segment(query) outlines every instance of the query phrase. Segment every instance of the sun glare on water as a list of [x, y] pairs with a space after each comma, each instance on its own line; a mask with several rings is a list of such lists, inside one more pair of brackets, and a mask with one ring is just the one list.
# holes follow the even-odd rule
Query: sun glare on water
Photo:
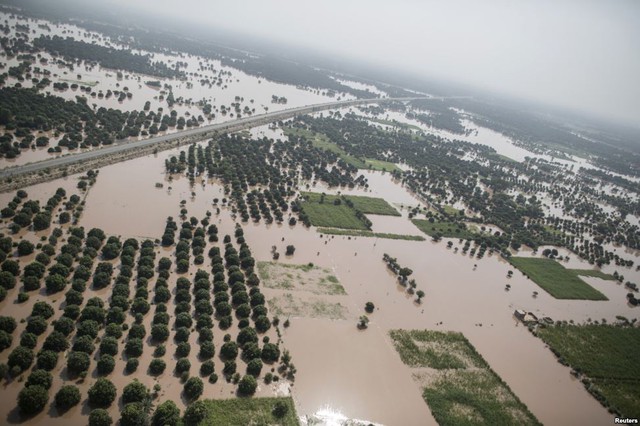
[[385, 426], [381, 424], [359, 419], [350, 419], [341, 412], [330, 407], [327, 406], [320, 409], [313, 414], [308, 416], [301, 416], [301, 424], [309, 426], [370, 426], [368, 425], [377, 426]]

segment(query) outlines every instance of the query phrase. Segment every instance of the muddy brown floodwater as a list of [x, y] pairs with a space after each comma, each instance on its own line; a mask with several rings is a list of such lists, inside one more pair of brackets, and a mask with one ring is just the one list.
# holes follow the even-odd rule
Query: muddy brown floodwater
[[[541, 422], [548, 424], [608, 424], [613, 418], [555, 358], [544, 344], [513, 318], [514, 309], [522, 309], [558, 320], [585, 321], [589, 318], [613, 320], [617, 314], [632, 317], [635, 311], [626, 304], [624, 287], [592, 277], [584, 279], [609, 297], [609, 301], [575, 301], [554, 299], [517, 271], [511, 279], [506, 278], [510, 265], [497, 255], [488, 255], [480, 260], [446, 249], [447, 238], [438, 243], [320, 235], [313, 229], [283, 224], [243, 223], [246, 239], [257, 261], [270, 261], [273, 244], [282, 254], [287, 244], [297, 247], [294, 257], [281, 256], [280, 262], [303, 264], [311, 262], [332, 271], [349, 295], [341, 297], [347, 309], [346, 320], [292, 317], [290, 327], [282, 332], [284, 345], [291, 353], [298, 372], [292, 391], [300, 416], [309, 416], [319, 411], [339, 413], [349, 418], [390, 425], [435, 424], [421, 390], [393, 348], [388, 332], [393, 328], [461, 331], [491, 366]], [[80, 224], [86, 228], [101, 227], [107, 234], [156, 238], [160, 236], [167, 216], [178, 216], [181, 200], [185, 200], [189, 216], [203, 217], [207, 210], [213, 211], [212, 222], [218, 225], [221, 236], [232, 233], [235, 222], [226, 206], [217, 214], [212, 199], [224, 197], [221, 186], [213, 181], [197, 181], [193, 189], [184, 177], [169, 180], [163, 173], [164, 159], [175, 153], [169, 151], [104, 167], [89, 194]], [[395, 205], [415, 205], [419, 202], [387, 174], [365, 171], [369, 179], [370, 191], [358, 190], [344, 192], [383, 197]], [[418, 288], [425, 291], [426, 297], [419, 305], [387, 270], [382, 257], [385, 252], [396, 258], [401, 265], [413, 269]], [[373, 217], [374, 228], [391, 233], [416, 233], [403, 208], [401, 217]], [[70, 195], [77, 180], [73, 177], [27, 188], [30, 196], [45, 201], [58, 186], [64, 186]], [[132, 376], [119, 375], [125, 363], [119, 359], [113, 379], [120, 389], [135, 376], [151, 387], [156, 382], [143, 371]], [[160, 381], [164, 385], [161, 400], [170, 398], [179, 401], [181, 384], [167, 373]], [[355, 325], [368, 300], [376, 305], [368, 330], [359, 331]], [[0, 416], [5, 419], [21, 386], [10, 383], [2, 394], [11, 402], [1, 409]], [[224, 385], [208, 387], [204, 397], [231, 397], [231, 386]], [[2, 306], [3, 316], [21, 307], [5, 301]], [[262, 385], [259, 395], [273, 395], [280, 391]], [[568, 267], [589, 267], [572, 255]], [[36, 424], [49, 424], [51, 419], [46, 413], [35, 418]], [[78, 417], [55, 417], [55, 424], [75, 421]], [[59, 370], [53, 387], [60, 385], [65, 373]], [[636, 272], [625, 270], [624, 274], [637, 281]], [[2, 194], [0, 201], [6, 203], [14, 194]], [[264, 288], [267, 299], [276, 291]], [[111, 407], [112, 417], [117, 418], [117, 407]], [[151, 356], [152, 349], [146, 348], [143, 357]], [[164, 184], [162, 189], [155, 188], [156, 182]], [[148, 329], [152, 314], [145, 319]], [[511, 284], [511, 291], [505, 291], [506, 283]], [[321, 192], [322, 186], [318, 185], [312, 190]], [[86, 384], [81, 386], [84, 396], [87, 388]]]

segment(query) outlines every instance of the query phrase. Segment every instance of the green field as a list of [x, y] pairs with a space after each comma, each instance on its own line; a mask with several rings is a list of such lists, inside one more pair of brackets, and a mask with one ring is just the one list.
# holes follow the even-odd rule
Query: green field
[[390, 171], [399, 170], [395, 164], [381, 160], [369, 159], [360, 159], [350, 155], [340, 147], [329, 139], [325, 134], [320, 133], [316, 133], [306, 129], [286, 127], [282, 130], [286, 136], [295, 136], [302, 137], [310, 141], [314, 147], [321, 149], [330, 151], [336, 154], [346, 162], [359, 169], [383, 170]]
[[387, 161], [372, 159], [365, 159], [365, 168], [367, 169], [381, 171], [387, 171], [392, 172], [396, 170], [400, 170], [395, 164]]
[[335, 235], [350, 236], [373, 237], [377, 238], [390, 239], [400, 240], [417, 241], [423, 241], [426, 239], [424, 237], [417, 235], [389, 234], [391, 233], [378, 233], [370, 231], [358, 230], [353, 230], [330, 228], [318, 228], [316, 232], [323, 234]]
[[401, 216], [401, 214], [386, 201], [384, 199], [364, 196], [353, 196], [349, 195], [344, 197], [351, 201], [355, 208], [366, 214], [386, 215], [395, 216]]
[[321, 198], [321, 194], [308, 192], [302, 192], [301, 194], [305, 199], [301, 204], [302, 210], [307, 214], [312, 225], [319, 227], [329, 227], [334, 228], [367, 230], [365, 223], [357, 217], [355, 210], [349, 207], [343, 202], [339, 205], [335, 205], [333, 202], [341, 197], [332, 195], [326, 195], [323, 203], [320, 203]]
[[536, 425], [540, 424], [534, 416], [492, 369], [463, 335], [456, 332], [442, 332], [423, 330], [391, 330], [390, 334], [395, 347], [404, 363], [415, 369], [413, 375], [423, 388], [423, 397], [439, 425]]
[[607, 280], [615, 281], [617, 279], [613, 275], [604, 273], [602, 271], [596, 270], [574, 269], [566, 269], [569, 271], [579, 276], [584, 276], [600, 278], [600, 279]]
[[[288, 397], [279, 397], [275, 398], [241, 398], [206, 400], [204, 401], [207, 408], [207, 415], [200, 425], [214, 426], [243, 425], [270, 425], [297, 426], [301, 423], [299, 423], [292, 398]], [[288, 406], [288, 410], [286, 414], [283, 418], [277, 418], [272, 414], [273, 408], [277, 402], [283, 402]]]
[[[350, 229], [361, 230], [365, 231], [369, 229], [363, 220], [357, 217], [356, 210], [364, 214], [375, 214], [401, 216], [398, 212], [384, 200], [380, 198], [376, 198], [359, 196], [345, 196], [344, 198], [353, 203], [353, 208], [348, 205], [339, 195], [325, 195], [322, 203], [322, 194], [310, 192], [300, 192], [304, 199], [301, 205], [303, 211], [307, 214], [312, 225], [319, 227]], [[339, 205], [333, 204], [337, 200], [341, 200]]]
[[623, 417], [640, 417], [640, 365], [637, 361], [637, 355], [640, 351], [640, 329], [636, 327], [622, 327], [606, 325], [560, 325], [537, 329], [537, 334], [552, 350], [562, 362], [583, 373], [589, 380], [583, 382], [589, 391], [601, 401], [605, 407], [610, 407]]
[[608, 300], [603, 294], [580, 279], [578, 275], [573, 271], [565, 268], [555, 260], [544, 258], [511, 257], [510, 261], [512, 265], [521, 271], [552, 296], [558, 299], [604, 300]]
[[412, 219], [412, 223], [418, 227], [421, 231], [430, 236], [435, 236], [437, 233], [446, 238], [453, 238], [472, 239], [475, 237], [474, 233], [467, 228], [465, 224], [461, 223], [447, 222], [434, 222], [432, 223], [425, 219]]

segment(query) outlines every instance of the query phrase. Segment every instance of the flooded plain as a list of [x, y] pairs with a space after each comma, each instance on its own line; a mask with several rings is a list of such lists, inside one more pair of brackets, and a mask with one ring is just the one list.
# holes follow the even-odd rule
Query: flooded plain
[[[490, 254], [481, 259], [462, 254], [458, 239], [412, 241], [321, 235], [313, 228], [287, 225], [287, 217], [284, 224], [242, 223], [246, 239], [257, 261], [272, 261], [272, 247], [283, 253], [287, 244], [297, 247], [294, 256], [283, 256], [278, 262], [305, 265], [310, 263], [330, 271], [344, 288], [346, 295], [293, 295], [307, 304], [339, 302], [344, 309], [335, 317], [314, 316], [303, 309], [296, 315], [288, 315], [291, 325], [282, 331], [283, 346], [290, 351], [298, 372], [295, 382], [269, 386], [261, 382], [257, 396], [292, 394], [302, 420], [317, 415], [328, 420], [355, 419], [365, 423], [414, 425], [435, 424], [420, 387], [394, 349], [388, 333], [394, 329], [425, 329], [462, 332], [487, 362], [540, 421], [546, 424], [603, 424], [612, 422], [612, 416], [600, 405], [538, 339], [512, 315], [516, 309], [575, 323], [605, 319], [612, 323], [618, 314], [632, 318], [638, 311], [626, 302], [626, 289], [619, 283], [591, 277], [582, 278], [608, 297], [609, 301], [556, 300], [519, 272], [507, 279], [507, 272], [515, 268], [499, 256]], [[189, 217], [203, 218], [209, 211], [222, 236], [232, 234], [237, 220], [224, 201], [225, 190], [218, 180], [197, 177], [193, 186], [185, 176], [166, 176], [163, 162], [178, 152], [179, 148], [104, 167], [87, 194], [79, 225], [86, 229], [101, 228], [108, 235], [155, 239], [161, 237], [167, 217], [178, 218], [183, 203]], [[222, 66], [219, 61], [193, 56], [153, 55], [157, 59], [186, 62], [192, 81], [157, 79], [170, 86], [175, 96], [184, 100], [171, 107], [180, 114], [201, 115], [204, 102], [219, 106], [239, 102], [257, 113], [332, 100], [322, 92], [273, 83]], [[402, 216], [370, 216], [373, 232], [422, 235], [408, 218], [408, 208], [425, 205], [386, 172], [360, 171], [368, 180], [368, 189], [329, 188], [322, 184], [309, 185], [314, 192], [340, 193], [385, 198]], [[96, 90], [119, 90], [125, 85], [135, 94], [124, 102], [93, 96], [89, 102], [97, 107], [141, 110], [148, 100], [153, 111], [166, 106], [160, 92], [144, 83], [151, 77], [127, 73], [119, 79], [115, 71], [84, 65], [72, 71], [84, 82], [96, 82]], [[468, 137], [430, 128], [397, 112], [389, 112], [386, 117], [446, 138], [464, 140], [493, 147], [500, 154], [521, 162], [527, 157], [547, 158], [521, 148], [499, 133], [463, 122], [472, 131]], [[125, 358], [118, 355], [112, 379], [120, 396], [125, 385], [135, 378], [147, 385], [162, 384], [157, 401], [172, 399], [184, 410], [181, 381], [169, 369], [157, 379], [146, 373], [153, 349], [147, 344], [137, 372], [125, 375]], [[88, 379], [77, 381], [84, 402], [60, 417], [52, 404], [32, 421], [35, 425], [76, 423], [79, 413], [87, 414], [86, 392], [97, 377], [94, 358]], [[63, 295], [48, 296], [43, 289], [23, 304], [15, 303], [16, 289], [0, 305], [0, 314], [24, 318], [38, 300], [46, 300], [57, 308], [54, 319], [62, 315]], [[80, 192], [76, 187], [79, 176], [75, 175], [26, 188], [30, 199], [39, 199], [42, 206], [59, 186], [69, 195]], [[427, 293], [421, 303], [389, 272], [382, 258], [385, 253], [398, 259], [398, 264], [411, 268], [419, 290]], [[4, 396], [10, 403], [0, 405], [0, 419], [9, 423], [18, 422], [14, 401], [23, 384], [17, 380], [3, 384]], [[215, 384], [205, 383], [204, 398], [232, 398], [236, 386], [221, 379]], [[45, 149], [24, 151], [16, 160], [0, 160], [3, 167], [50, 157]], [[40, 67], [51, 71], [54, 82], [67, 80], [71, 71], [54, 64], [49, 54], [41, 53], [48, 62]], [[94, 41], [97, 36], [73, 26], [56, 26], [53, 32]], [[286, 138], [279, 127], [261, 126], [250, 130], [251, 137]], [[367, 330], [355, 326], [368, 301], [376, 305]], [[61, 358], [54, 372], [54, 390], [68, 380], [65, 363]], [[640, 281], [640, 271], [604, 265], [604, 273], [622, 272], [629, 280]], [[570, 257], [565, 267], [591, 269], [589, 264], [562, 248], [559, 254]], [[201, 85], [196, 78], [221, 76], [225, 86]], [[263, 287], [265, 296], [272, 301], [283, 296], [283, 291]], [[352, 87], [381, 94], [374, 86], [339, 80]], [[170, 367], [175, 363], [175, 342], [166, 343]], [[205, 122], [210, 123], [234, 119], [229, 115], [217, 113]], [[71, 89], [63, 92], [48, 89], [57, 95], [73, 100], [78, 92]], [[107, 301], [111, 293], [105, 289], [87, 293]], [[272, 95], [287, 97], [287, 104], [271, 104]], [[0, 205], [7, 205], [15, 193], [0, 194]], [[117, 420], [121, 406], [116, 403], [108, 411]], [[36, 243], [42, 234], [18, 234]], [[156, 248], [157, 257], [173, 255], [168, 249]], [[22, 267], [33, 260], [34, 255], [18, 258]], [[560, 207], [551, 205], [546, 208], [553, 214], [561, 213]], [[146, 315], [143, 324], [150, 330], [152, 315]], [[189, 342], [197, 348], [197, 334], [192, 332]], [[222, 372], [222, 361], [215, 357], [216, 372]], [[221, 330], [216, 330], [216, 347], [222, 342]], [[19, 336], [26, 326], [20, 323], [13, 337]], [[523, 249], [517, 255], [532, 256], [531, 250]], [[0, 353], [0, 360], [5, 362], [10, 350]], [[7, 233], [7, 220], [0, 225], [0, 230]], [[45, 30], [37, 29], [29, 37], [36, 37]], [[588, 167], [588, 162], [566, 163]], [[268, 334], [274, 341], [277, 337], [273, 329]], [[238, 334], [235, 323], [228, 332]], [[175, 274], [168, 284], [175, 288]], [[630, 252], [637, 261], [639, 252]], [[12, 58], [9, 67], [19, 63]]]
[[[332, 271], [348, 294], [340, 299], [347, 309], [343, 320], [290, 316], [291, 326], [283, 331], [284, 346], [291, 351], [298, 373], [291, 389], [300, 417], [318, 413], [383, 424], [435, 424], [434, 420], [421, 396], [422, 390], [393, 348], [388, 332], [393, 329], [427, 329], [462, 332], [491, 366], [541, 422], [551, 424], [610, 423], [611, 417], [544, 345], [513, 317], [514, 310], [521, 309], [558, 320], [584, 322], [588, 319], [614, 321], [616, 315], [632, 316], [637, 312], [626, 303], [624, 287], [616, 283], [588, 277], [583, 278], [607, 296], [610, 301], [575, 301], [554, 299], [517, 271], [511, 279], [507, 278], [507, 271], [514, 268], [496, 254], [477, 259], [446, 248], [447, 241], [402, 241], [360, 237], [322, 236], [313, 229], [284, 224], [244, 223], [245, 236], [257, 261], [270, 261], [272, 245], [282, 252], [289, 243], [297, 248], [294, 256], [281, 258], [280, 263], [313, 264]], [[86, 198], [86, 206], [79, 223], [87, 229], [98, 227], [110, 235], [156, 239], [161, 236], [167, 216], [178, 217], [183, 199], [189, 216], [203, 217], [209, 210], [222, 235], [233, 232], [235, 222], [232, 213], [222, 203], [224, 189], [216, 180], [197, 178], [193, 188], [187, 178], [164, 175], [164, 160], [179, 151], [173, 150], [104, 167]], [[417, 206], [421, 202], [385, 172], [361, 171], [368, 181], [370, 188], [349, 190], [315, 185], [312, 191], [383, 197], [401, 212], [401, 217], [371, 216], [375, 232], [420, 235], [407, 216], [407, 206]], [[418, 287], [427, 293], [421, 304], [387, 270], [382, 258], [385, 253], [397, 258], [399, 263], [412, 269]], [[76, 193], [77, 175], [26, 189], [31, 198], [40, 199], [42, 204], [61, 185], [69, 194]], [[177, 378], [166, 372], [160, 379], [162, 386], [160, 400], [171, 398], [179, 402], [182, 386]], [[17, 305], [9, 298], [1, 304], [3, 314], [23, 315], [32, 303], [43, 298], [59, 305], [60, 301], [42, 294], [25, 305]], [[142, 369], [130, 376], [113, 375], [119, 390], [133, 378], [138, 378], [151, 388], [156, 381]], [[215, 385], [206, 385], [204, 397], [232, 397], [233, 386], [220, 382]], [[368, 329], [359, 331], [355, 324], [369, 300], [376, 305]], [[46, 413], [35, 418], [36, 424], [56, 424], [70, 421], [77, 410], [87, 411], [86, 405], [52, 420]], [[279, 130], [263, 126], [252, 130], [252, 135], [279, 136]], [[566, 267], [591, 269], [589, 265], [575, 256], [561, 251], [571, 257]], [[4, 387], [8, 398], [13, 400], [21, 387], [20, 383], [10, 383]], [[282, 389], [262, 385], [259, 395], [281, 394]], [[66, 373], [59, 363], [54, 386], [62, 383]], [[12, 418], [13, 403], [0, 413], [0, 418]], [[625, 269], [624, 274], [632, 280], [640, 279], [639, 272]], [[147, 347], [140, 364], [148, 363], [152, 350]], [[125, 360], [118, 359], [115, 372], [123, 372]], [[276, 297], [279, 291], [265, 288], [267, 298]], [[0, 201], [5, 205], [14, 194], [1, 194]], [[79, 384], [84, 395], [93, 380]], [[611, 273], [617, 268], [606, 265], [602, 270]], [[452, 240], [453, 248], [462, 246], [457, 240]], [[109, 410], [117, 419], [117, 406]], [[98, 297], [107, 298], [109, 293], [98, 292]], [[144, 319], [149, 329], [151, 315]], [[518, 255], [532, 255], [523, 249]], [[511, 285], [511, 291], [504, 291], [507, 283]]]

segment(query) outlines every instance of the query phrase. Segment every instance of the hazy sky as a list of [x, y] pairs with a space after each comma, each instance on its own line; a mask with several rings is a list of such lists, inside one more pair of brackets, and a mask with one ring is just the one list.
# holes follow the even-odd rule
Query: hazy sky
[[440, 1], [420, 0], [386, 1], [376, 0], [270, 0], [209, 1], [187, 0], [112, 0], [124, 5], [135, 5], [161, 14], [302, 46], [350, 57], [385, 64], [439, 78], [576, 109], [640, 126], [640, 0], [452, 0]]

